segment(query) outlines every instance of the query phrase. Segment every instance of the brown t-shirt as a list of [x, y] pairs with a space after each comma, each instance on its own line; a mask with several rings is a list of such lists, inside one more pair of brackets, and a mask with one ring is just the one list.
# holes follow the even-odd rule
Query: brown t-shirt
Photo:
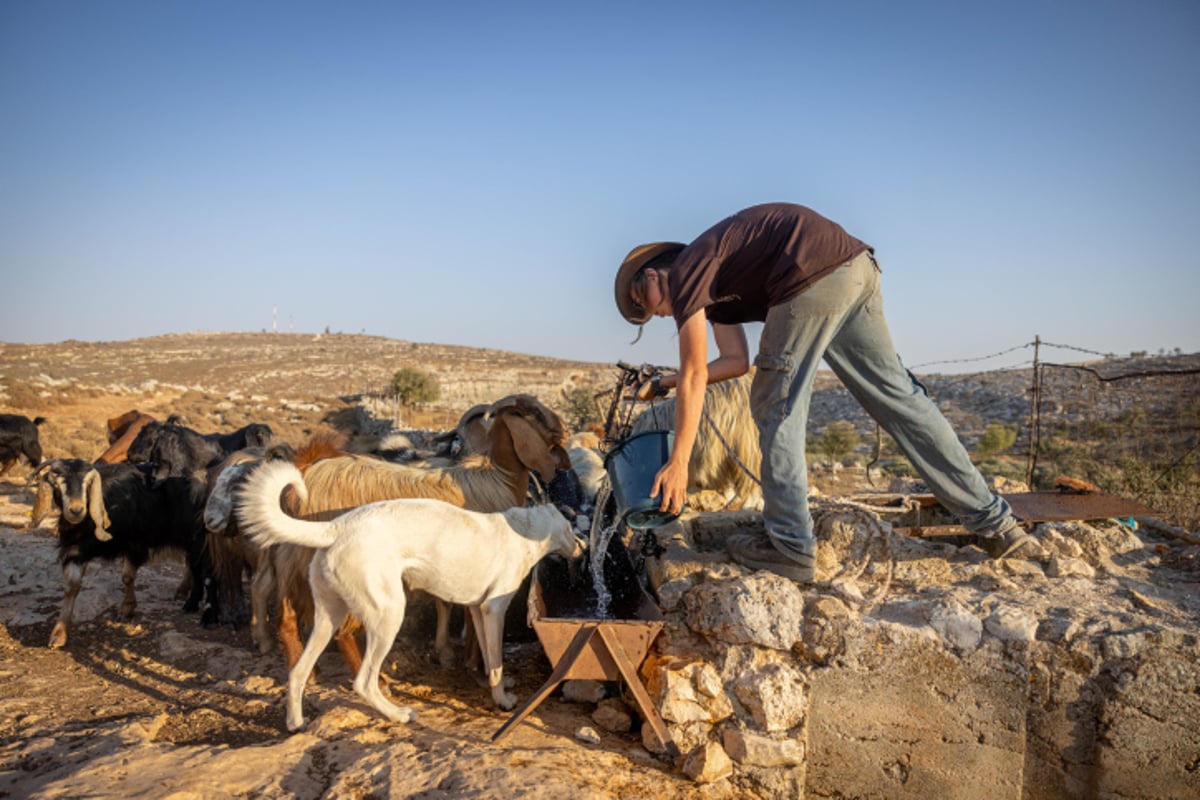
[[765, 320], [769, 307], [785, 302], [809, 287], [819, 278], [870, 247], [848, 233], [841, 226], [803, 206], [783, 203], [756, 205], [732, 215], [708, 229], [678, 254], [671, 268], [669, 288], [677, 327], [702, 308], [710, 321], [727, 324]]

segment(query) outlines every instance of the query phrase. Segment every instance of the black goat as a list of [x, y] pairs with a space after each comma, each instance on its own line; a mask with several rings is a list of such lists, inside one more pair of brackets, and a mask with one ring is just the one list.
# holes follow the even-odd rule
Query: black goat
[[37, 427], [46, 420], [41, 416], [31, 420], [23, 415], [4, 413], [0, 415], [0, 475], [5, 474], [24, 456], [31, 467], [37, 467], [42, 461], [42, 449], [40, 445]]
[[190, 428], [169, 421], [165, 422], [151, 422], [145, 425], [131, 444], [127, 453], [127, 461], [136, 464], [147, 463], [152, 465], [152, 473], [155, 481], [201, 473], [236, 451], [252, 448], [268, 448], [273, 437], [270, 427], [264, 424], [254, 423], [227, 434], [202, 434]]
[[134, 581], [137, 570], [159, 551], [183, 551], [192, 577], [191, 591], [183, 610], [198, 611], [204, 588], [210, 589], [202, 621], [208, 628], [216, 624], [219, 612], [205, 541], [203, 518], [206, 484], [192, 476], [169, 478], [153, 486], [144, 471], [131, 464], [93, 464], [82, 459], [52, 459], [41, 466], [35, 475], [39, 493], [53, 492], [53, 502], [61, 511], [57, 527], [59, 561], [63, 571], [65, 592], [62, 610], [49, 639], [50, 647], [61, 647], [66, 643], [74, 606], [87, 565], [95, 559], [123, 559], [122, 579], [125, 591], [119, 614], [128, 619], [136, 608]]

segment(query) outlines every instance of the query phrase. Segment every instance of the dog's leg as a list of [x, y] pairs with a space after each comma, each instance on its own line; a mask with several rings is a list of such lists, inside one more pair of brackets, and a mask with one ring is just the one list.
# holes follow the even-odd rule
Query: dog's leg
[[510, 595], [500, 598], [494, 598], [479, 606], [471, 606], [470, 609], [487, 673], [488, 682], [494, 701], [498, 707], [504, 710], [510, 710], [516, 706], [517, 697], [505, 690], [503, 678], [503, 642], [505, 615], [512, 596]]
[[304, 688], [320, 655], [328, 645], [334, 631], [335, 621], [343, 619], [348, 612], [341, 598], [326, 587], [324, 592], [319, 591], [317, 581], [312, 581], [314, 605], [313, 627], [308, 642], [289, 674], [287, 713], [287, 726], [289, 731], [295, 731], [304, 726], [302, 704]]
[[412, 708], [394, 704], [382, 692], [379, 685], [379, 676], [384, 659], [391, 648], [403, 622], [406, 608], [406, 600], [402, 589], [392, 598], [378, 598], [378, 604], [371, 611], [370, 617], [360, 619], [366, 631], [366, 649], [363, 661], [354, 681], [354, 690], [391, 721], [405, 723], [415, 721], [417, 714]]

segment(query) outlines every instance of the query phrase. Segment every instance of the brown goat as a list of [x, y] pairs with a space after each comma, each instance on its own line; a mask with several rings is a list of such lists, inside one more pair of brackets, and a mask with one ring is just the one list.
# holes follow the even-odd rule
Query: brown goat
[[138, 432], [148, 423], [156, 419], [135, 409], [118, 416], [107, 420], [109, 446], [101, 455], [96, 458], [94, 463], [101, 464], [111, 464], [125, 461], [128, 448], [137, 436]]
[[[294, 515], [314, 519], [330, 519], [354, 507], [381, 500], [414, 497], [438, 499], [472, 511], [493, 512], [524, 505], [531, 472], [536, 472], [548, 483], [557, 471], [572, 468], [565, 449], [566, 431], [559, 417], [530, 395], [517, 395], [497, 402], [492, 409], [493, 419], [488, 431], [490, 456], [476, 456], [456, 466], [419, 468], [359, 455], [347, 455], [300, 464], [310, 498]], [[310, 618], [312, 599], [306, 575], [313, 550], [293, 545], [278, 545], [271, 551], [282, 605], [277, 632], [290, 670], [302, 651], [296, 617]], [[335, 639], [352, 672], [356, 674], [362, 659], [355, 638], [359, 623], [350, 617], [337, 633]], [[447, 616], [439, 609], [437, 648], [442, 661], [450, 660]]]

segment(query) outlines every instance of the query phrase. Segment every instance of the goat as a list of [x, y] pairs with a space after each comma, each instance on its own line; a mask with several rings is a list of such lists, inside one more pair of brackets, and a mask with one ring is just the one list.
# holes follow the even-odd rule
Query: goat
[[[566, 435], [560, 418], [534, 398], [519, 394], [493, 404], [493, 418], [489, 430], [489, 456], [476, 456], [454, 466], [423, 469], [360, 455], [349, 455], [315, 461], [302, 470], [309, 498], [291, 510], [301, 518], [327, 520], [356, 507], [375, 501], [403, 498], [433, 498], [475, 511], [500, 511], [525, 504], [531, 472], [537, 472], [549, 483], [558, 472], [571, 470], [564, 446]], [[312, 619], [312, 598], [306, 575], [314, 550], [296, 545], [278, 545], [271, 551], [283, 606], [277, 631], [290, 670], [300, 656], [301, 646], [295, 619]], [[354, 673], [362, 663], [354, 636], [356, 625], [353, 621], [338, 632], [335, 640]], [[440, 606], [435, 647], [444, 664], [453, 660], [448, 633], [448, 613]]]
[[128, 449], [139, 433], [148, 423], [156, 421], [153, 417], [134, 409], [116, 417], [107, 420], [108, 437], [109, 447], [99, 456], [94, 460], [98, 464], [104, 463], [108, 464], [125, 462]]
[[[757, 426], [750, 415], [749, 396], [752, 372], [737, 378], [710, 384], [705, 392], [704, 409], [688, 467], [690, 496], [708, 489], [723, 497], [725, 509], [734, 510], [761, 502], [761, 491], [756, 481], [761, 469], [761, 453]], [[630, 435], [651, 430], [673, 429], [675, 416], [675, 396], [653, 404], [633, 421]], [[738, 460], [753, 472], [753, 478], [738, 464]], [[714, 425], [720, 433], [720, 438], [713, 429]]]
[[0, 415], [0, 475], [6, 474], [11, 468], [23, 458], [27, 461], [30, 467], [35, 468], [41, 463], [43, 454], [38, 435], [38, 426], [45, 422], [45, 418], [39, 416], [32, 420], [23, 415], [4, 413]]
[[251, 570], [251, 629], [253, 638], [261, 653], [269, 652], [273, 644], [268, 626], [269, 610], [276, 584], [271, 558], [246, 537], [241, 536], [237, 519], [233, 512], [235, 495], [253, 470], [265, 460], [295, 461], [297, 454], [287, 443], [276, 443], [268, 452], [253, 448], [234, 452], [208, 470], [208, 488], [203, 517], [208, 534], [207, 542], [220, 601], [221, 622], [235, 628], [244, 605], [241, 580], [244, 569]]
[[127, 458], [131, 463], [152, 463], [153, 477], [157, 480], [201, 472], [231, 453], [246, 448], [267, 448], [273, 435], [269, 426], [257, 423], [249, 425], [227, 434], [202, 434], [190, 428], [169, 421], [165, 423], [150, 422], [145, 425], [129, 446]]
[[42, 465], [35, 475], [39, 492], [50, 491], [60, 512], [57, 524], [58, 559], [63, 572], [65, 588], [63, 607], [49, 639], [49, 647], [60, 648], [66, 643], [71, 626], [74, 605], [87, 565], [97, 559], [123, 559], [122, 579], [125, 589], [119, 613], [129, 619], [136, 607], [134, 584], [137, 570], [159, 551], [183, 551], [193, 576], [192, 591], [183, 609], [188, 612], [198, 610], [207, 567], [201, 514], [204, 497], [204, 485], [192, 477], [169, 478], [153, 488], [144, 472], [131, 464], [95, 465], [83, 459], [53, 459]]

